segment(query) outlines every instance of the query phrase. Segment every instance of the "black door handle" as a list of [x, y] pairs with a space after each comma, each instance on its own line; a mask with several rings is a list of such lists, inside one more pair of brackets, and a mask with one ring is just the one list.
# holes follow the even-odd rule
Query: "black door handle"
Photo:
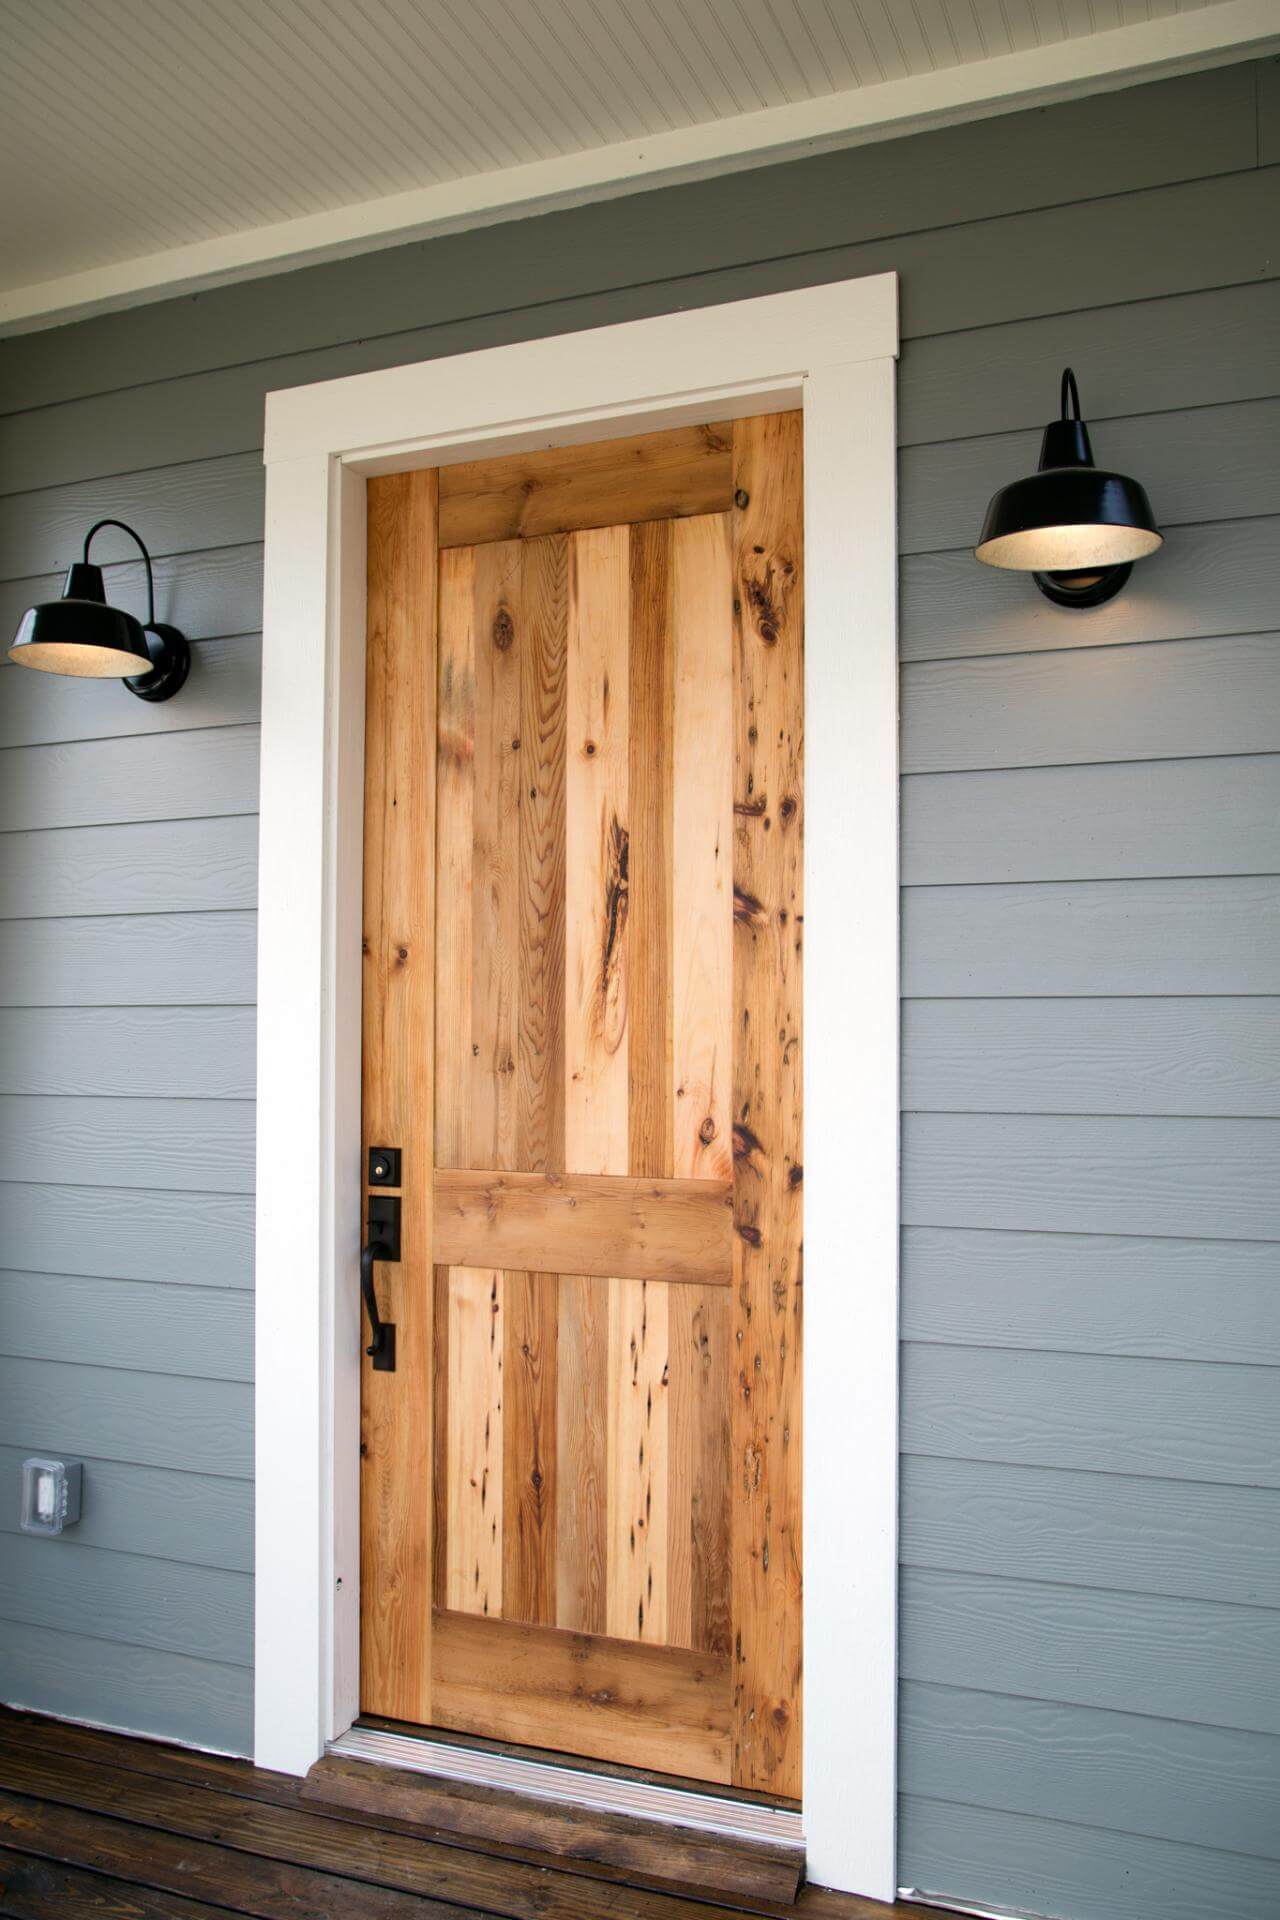
[[364, 1350], [371, 1359], [375, 1371], [394, 1371], [396, 1367], [396, 1331], [394, 1323], [383, 1321], [379, 1313], [373, 1278], [373, 1269], [375, 1262], [393, 1257], [390, 1247], [383, 1241], [374, 1239], [362, 1249], [360, 1257], [360, 1284], [372, 1336], [371, 1342]]

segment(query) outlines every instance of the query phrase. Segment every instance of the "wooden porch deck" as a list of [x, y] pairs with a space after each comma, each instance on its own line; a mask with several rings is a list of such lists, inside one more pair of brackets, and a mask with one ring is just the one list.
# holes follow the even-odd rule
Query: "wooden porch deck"
[[599, 1864], [340, 1806], [319, 1811], [299, 1780], [227, 1759], [0, 1709], [0, 1915], [22, 1920], [91, 1915], [96, 1920], [224, 1920], [240, 1914], [262, 1920], [727, 1920], [747, 1912], [782, 1920], [940, 1920], [939, 1909], [875, 1903], [806, 1886], [792, 1903], [737, 1892], [722, 1906]]

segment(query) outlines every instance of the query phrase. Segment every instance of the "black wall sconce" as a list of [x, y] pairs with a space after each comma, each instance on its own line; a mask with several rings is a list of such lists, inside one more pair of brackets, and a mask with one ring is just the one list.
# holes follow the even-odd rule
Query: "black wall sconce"
[[1063, 369], [1060, 419], [1045, 426], [1038, 473], [1001, 488], [991, 500], [975, 555], [980, 561], [1003, 568], [1030, 571], [1040, 592], [1059, 606], [1081, 608], [1099, 606], [1114, 597], [1129, 579], [1133, 562], [1155, 552], [1163, 542], [1144, 488], [1132, 479], [1095, 468], [1087, 426], [1081, 418], [1078, 389], [1073, 370]]
[[[86, 536], [81, 561], [69, 567], [61, 599], [30, 608], [23, 616], [8, 655], [14, 663], [50, 672], [80, 677], [122, 678], [129, 691], [149, 703], [166, 700], [180, 689], [187, 677], [191, 657], [186, 639], [176, 627], [155, 621], [153, 566], [146, 546], [134, 529], [116, 519], [96, 521]], [[135, 540], [145, 563], [149, 610], [145, 624], [106, 602], [102, 568], [89, 562], [90, 543], [98, 532], [109, 525], [119, 529]]]

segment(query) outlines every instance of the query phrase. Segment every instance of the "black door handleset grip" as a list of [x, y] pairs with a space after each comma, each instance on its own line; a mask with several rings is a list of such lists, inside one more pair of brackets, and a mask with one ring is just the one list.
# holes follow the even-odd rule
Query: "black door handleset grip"
[[[401, 1199], [399, 1195], [369, 1194], [367, 1206], [368, 1236], [360, 1256], [360, 1287], [370, 1326], [371, 1342], [365, 1349], [376, 1371], [394, 1371], [396, 1367], [396, 1331], [394, 1323], [380, 1318], [372, 1270], [377, 1262], [399, 1263], [401, 1255]], [[400, 1183], [401, 1149], [374, 1147], [369, 1150], [368, 1173], [370, 1185], [396, 1185]]]

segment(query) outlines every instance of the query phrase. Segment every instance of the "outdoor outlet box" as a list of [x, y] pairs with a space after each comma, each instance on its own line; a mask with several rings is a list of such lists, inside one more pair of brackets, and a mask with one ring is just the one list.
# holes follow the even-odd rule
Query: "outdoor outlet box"
[[20, 1526], [23, 1532], [54, 1537], [80, 1519], [83, 1463], [30, 1456], [23, 1462]]

